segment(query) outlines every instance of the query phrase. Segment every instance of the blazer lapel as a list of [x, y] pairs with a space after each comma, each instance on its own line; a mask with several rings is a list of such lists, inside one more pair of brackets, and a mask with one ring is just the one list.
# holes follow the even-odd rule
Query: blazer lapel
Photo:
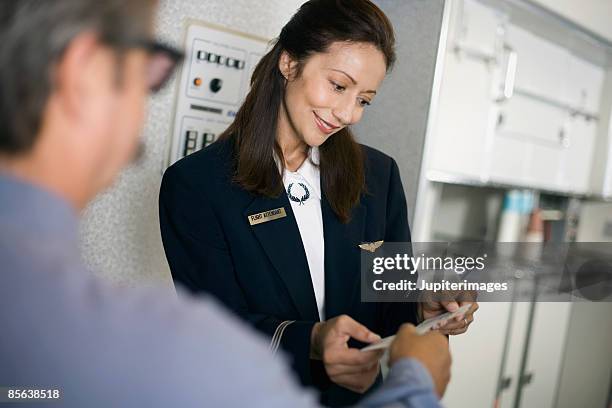
[[283, 207], [288, 216], [250, 226], [266, 254], [284, 282], [302, 319], [312, 321], [318, 321], [319, 317], [307, 260], [297, 223], [290, 204], [285, 194], [280, 194], [280, 197], [272, 198], [257, 196], [246, 209], [243, 214], [246, 220], [248, 216]]
[[349, 223], [344, 224], [337, 218], [324, 194], [321, 201], [325, 243], [325, 305], [326, 317], [330, 318], [346, 312], [348, 307], [352, 304], [355, 295], [359, 295], [360, 272], [360, 249], [358, 245], [362, 243], [365, 231], [365, 223], [367, 208], [359, 203], [353, 210]]

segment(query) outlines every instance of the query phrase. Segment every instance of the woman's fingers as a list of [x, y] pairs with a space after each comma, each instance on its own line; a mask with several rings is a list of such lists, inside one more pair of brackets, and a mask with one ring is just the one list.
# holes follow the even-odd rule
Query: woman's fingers
[[333, 348], [335, 349], [324, 351], [324, 362], [327, 364], [340, 364], [357, 366], [362, 365], [368, 365], [378, 361], [382, 357], [383, 351], [381, 350], [376, 350], [365, 352], [360, 351], [359, 349], [351, 348]]
[[340, 374], [333, 377], [333, 381], [338, 384], [353, 391], [361, 393], [367, 391], [374, 382], [379, 371], [379, 366], [374, 366], [374, 367], [364, 372], [357, 374]]
[[469, 320], [466, 325], [466, 321], [460, 321], [462, 322], [450, 323], [448, 324], [440, 329], [439, 328], [440, 333], [445, 334], [452, 334], [450, 335], [461, 334], [465, 332], [466, 332], [469, 326]]
[[440, 333], [447, 335], [457, 335], [465, 333], [467, 330], [467, 326], [463, 328], [452, 329], [448, 329], [440, 330]]
[[456, 311], [459, 307], [459, 305], [457, 301], [453, 300], [449, 301], [442, 301], [440, 302], [446, 311], [451, 312], [452, 312]]
[[[479, 309], [479, 305], [478, 302], [473, 302], [471, 307], [470, 308], [467, 313], [471, 315], [472, 315]], [[465, 303], [471, 303], [469, 302], [462, 302]]]
[[365, 326], [359, 323], [350, 317], [346, 315], [342, 315], [337, 318], [336, 325], [336, 329], [343, 334], [362, 342], [367, 343], [373, 343], [381, 340], [380, 336], [370, 330]]
[[467, 312], [464, 315], [458, 316], [454, 319], [456, 322], [463, 321], [463, 319], [467, 319], [470, 323], [472, 319], [473, 321], [473, 315], [476, 310], [478, 310], [479, 306], [477, 302], [473, 301], [463, 301], [458, 303], [460, 307], [469, 304], [471, 305]]
[[357, 392], [363, 393], [373, 384], [379, 371], [379, 359], [383, 356], [384, 350], [378, 350], [363, 352], [358, 349], [348, 347], [347, 341], [350, 337], [366, 343], [371, 343], [379, 341], [380, 337], [348, 316], [343, 315], [326, 322], [330, 325], [327, 331], [325, 345], [323, 352], [323, 360], [327, 374], [334, 383]]
[[338, 364], [330, 365], [328, 368], [328, 375], [338, 375], [361, 374], [366, 373], [371, 371], [379, 366], [379, 361], [377, 361], [372, 363], [363, 365], [354, 365]]
[[441, 327], [439, 331], [443, 334], [456, 335], [461, 334], [466, 332], [469, 326], [473, 322], [474, 318], [473, 315], [474, 311], [478, 309], [477, 303], [476, 306], [472, 308], [467, 312], [461, 320], [457, 321], [455, 320], [447, 322], [447, 324]]

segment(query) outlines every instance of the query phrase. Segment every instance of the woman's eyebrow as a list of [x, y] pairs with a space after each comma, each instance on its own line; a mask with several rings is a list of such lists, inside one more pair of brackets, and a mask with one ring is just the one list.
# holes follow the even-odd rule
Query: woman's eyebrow
[[[357, 82], [354, 78], [344, 71], [339, 69], [330, 68], [331, 71], [335, 71], [343, 74], [350, 79], [353, 84], [357, 86]], [[376, 94], [376, 91], [374, 90], [368, 90], [363, 92], [363, 93], [367, 93]]]

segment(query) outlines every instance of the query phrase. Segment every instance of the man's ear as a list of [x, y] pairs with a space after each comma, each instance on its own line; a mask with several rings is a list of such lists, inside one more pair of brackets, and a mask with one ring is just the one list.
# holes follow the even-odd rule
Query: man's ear
[[52, 90], [59, 99], [64, 112], [74, 117], [81, 116], [84, 103], [93, 91], [93, 83], [99, 79], [94, 70], [95, 60], [96, 54], [99, 50], [99, 44], [97, 36], [93, 33], [82, 33], [72, 40], [62, 57], [55, 66], [54, 73]]
[[294, 79], [297, 69], [298, 62], [286, 51], [282, 51], [281, 55], [279, 59], [279, 69], [282, 74], [286, 80], [290, 81]]

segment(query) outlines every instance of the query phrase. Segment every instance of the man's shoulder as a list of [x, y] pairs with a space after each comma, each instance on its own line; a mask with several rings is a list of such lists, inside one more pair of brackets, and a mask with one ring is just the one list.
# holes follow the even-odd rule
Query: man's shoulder
[[[16, 376], [31, 384], [52, 383], [66, 393], [66, 406], [75, 406], [74, 397], [92, 395], [103, 388], [107, 394], [100, 397], [107, 403], [122, 401], [138, 406], [167, 406], [178, 397], [188, 395], [188, 401], [208, 402], [213, 406], [220, 406], [226, 401], [236, 405], [238, 396], [226, 394], [227, 379], [232, 378], [245, 393], [254, 392], [260, 378], [263, 385], [288, 373], [278, 360], [273, 360], [267, 350], [268, 342], [253, 332], [209, 297], [190, 298], [185, 295], [177, 297], [171, 287], [159, 288], [116, 288], [96, 278], [80, 263], [49, 262], [45, 264], [25, 262], [22, 246], [13, 246], [1, 252], [19, 251], [13, 258], [19, 270], [0, 276], [0, 321], [7, 334], [1, 341], [13, 353], [5, 359], [11, 372], [0, 370], [0, 382], [11, 383], [7, 376]], [[157, 390], [152, 385], [165, 384]], [[102, 406], [100, 402], [91, 406]]]

